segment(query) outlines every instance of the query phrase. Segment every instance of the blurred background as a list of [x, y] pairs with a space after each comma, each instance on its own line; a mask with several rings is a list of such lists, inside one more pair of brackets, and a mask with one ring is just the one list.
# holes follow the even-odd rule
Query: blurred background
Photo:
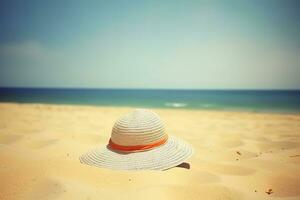
[[152, 0], [134, 1], [87, 1], [73, 0], [54, 1], [16, 0], [8, 1], [2, 0], [0, 8], [0, 87], [0, 101], [86, 104], [105, 105], [200, 108], [205, 109], [243, 108], [253, 110], [266, 108], [270, 110], [299, 110], [300, 93], [296, 90], [300, 89], [300, 3], [296, 0], [278, 0], [252, 1], [238, 0], [158, 1]]

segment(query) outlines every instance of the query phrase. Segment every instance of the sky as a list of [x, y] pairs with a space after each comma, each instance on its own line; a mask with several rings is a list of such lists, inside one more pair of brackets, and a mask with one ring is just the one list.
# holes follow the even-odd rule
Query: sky
[[219, 0], [178, 1], [174, 0], [108, 0], [104, 1], [82, 0], [54, 0], [50, 1], [30, 0], [23, 1], [9, 0], [0, 0], [0, 87], [56, 87], [71, 88], [136, 88], [179, 89], [300, 89], [300, 3], [296, 0]]

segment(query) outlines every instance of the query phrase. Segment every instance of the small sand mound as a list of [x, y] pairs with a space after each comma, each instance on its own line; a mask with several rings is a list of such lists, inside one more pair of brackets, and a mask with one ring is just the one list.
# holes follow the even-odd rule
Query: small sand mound
[[210, 156], [209, 158], [214, 160], [225, 161], [229, 161], [244, 160], [252, 158], [257, 156], [257, 154], [256, 153], [245, 150], [237, 150], [239, 151], [232, 149], [228, 150], [225, 150], [217, 152], [214, 152], [214, 154], [209, 154]]
[[225, 139], [215, 142], [221, 146], [221, 147], [228, 148], [234, 148], [242, 146], [245, 143], [240, 139], [234, 139], [232, 140], [228, 139]]
[[300, 195], [300, 174], [299, 174], [294, 177], [289, 176], [285, 175], [280, 175], [276, 176], [276, 175], [267, 180], [267, 184], [270, 189], [271, 187], [274, 192], [272, 195], [272, 196], [281, 197], [289, 197], [296, 196]]
[[197, 184], [204, 184], [211, 183], [220, 182], [220, 177], [211, 173], [206, 172], [202, 171], [198, 171], [200, 172], [190, 172], [188, 178], [188, 182], [186, 183], [194, 181], [196, 185]]
[[151, 186], [139, 189], [136, 194], [136, 199], [143, 199], [147, 200], [160, 199], [168, 199], [177, 200], [187, 199], [192, 200], [207, 199], [207, 200], [211, 199], [234, 200], [241, 199], [241, 195], [236, 191], [221, 185], [210, 185], [192, 186], [194, 185], [186, 186], [171, 186], [167, 185], [165, 186]]
[[47, 140], [44, 140], [31, 142], [29, 145], [29, 147], [36, 149], [39, 149], [48, 147], [58, 142], [58, 139], [51, 139]]
[[82, 143], [89, 145], [96, 145], [94, 144], [98, 145], [101, 143], [99, 142], [107, 143], [109, 139], [109, 137], [107, 136], [102, 136], [98, 134], [99, 135], [95, 134], [84, 134], [78, 135], [74, 134], [73, 136], [72, 134], [72, 139], [77, 140], [78, 140]]
[[24, 199], [44, 199], [46, 200], [55, 199], [59, 196], [64, 192], [62, 185], [57, 182], [50, 179], [45, 178], [35, 182], [35, 183], [32, 187], [32, 191], [28, 192], [25, 196], [28, 197]]
[[17, 135], [11, 134], [7, 135], [9, 134], [1, 134], [0, 137], [0, 144], [11, 144], [19, 140], [24, 136], [21, 135]]
[[217, 173], [226, 175], [241, 176], [250, 175], [254, 173], [255, 173], [256, 170], [249, 168], [241, 166], [236, 165], [222, 164], [209, 164], [206, 166], [209, 171]]
[[292, 149], [300, 146], [300, 144], [295, 142], [287, 141], [278, 141], [274, 142], [262, 142], [257, 144], [258, 148], [262, 151], [278, 150], [285, 149]]

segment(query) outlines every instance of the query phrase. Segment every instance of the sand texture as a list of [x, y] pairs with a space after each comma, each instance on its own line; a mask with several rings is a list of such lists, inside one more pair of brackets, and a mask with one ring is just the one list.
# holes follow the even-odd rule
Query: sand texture
[[187, 169], [178, 167], [165, 171], [141, 171], [137, 172], [115, 171], [88, 166], [79, 162], [79, 156], [90, 150], [107, 144], [113, 124], [118, 117], [133, 109], [131, 108], [51, 105], [30, 104], [18, 104], [0, 103], [0, 200], [13, 199], [78, 199], [83, 200], [102, 199], [106, 200], [125, 199], [146, 199], [157, 200], [170, 199], [237, 200], [243, 199], [250, 200], [265, 199], [300, 200], [300, 115], [284, 114], [189, 110], [155, 109], [165, 123], [168, 134], [177, 136], [189, 142], [194, 147], [195, 153], [189, 161], [191, 168]]

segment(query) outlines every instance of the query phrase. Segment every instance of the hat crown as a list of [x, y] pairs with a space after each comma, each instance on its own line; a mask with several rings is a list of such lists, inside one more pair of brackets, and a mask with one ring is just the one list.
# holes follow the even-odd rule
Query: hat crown
[[130, 146], [145, 145], [157, 142], [167, 137], [163, 123], [157, 114], [152, 111], [144, 109], [138, 109], [126, 114], [117, 120], [114, 125], [112, 130], [111, 139], [115, 144], [126, 146]]

